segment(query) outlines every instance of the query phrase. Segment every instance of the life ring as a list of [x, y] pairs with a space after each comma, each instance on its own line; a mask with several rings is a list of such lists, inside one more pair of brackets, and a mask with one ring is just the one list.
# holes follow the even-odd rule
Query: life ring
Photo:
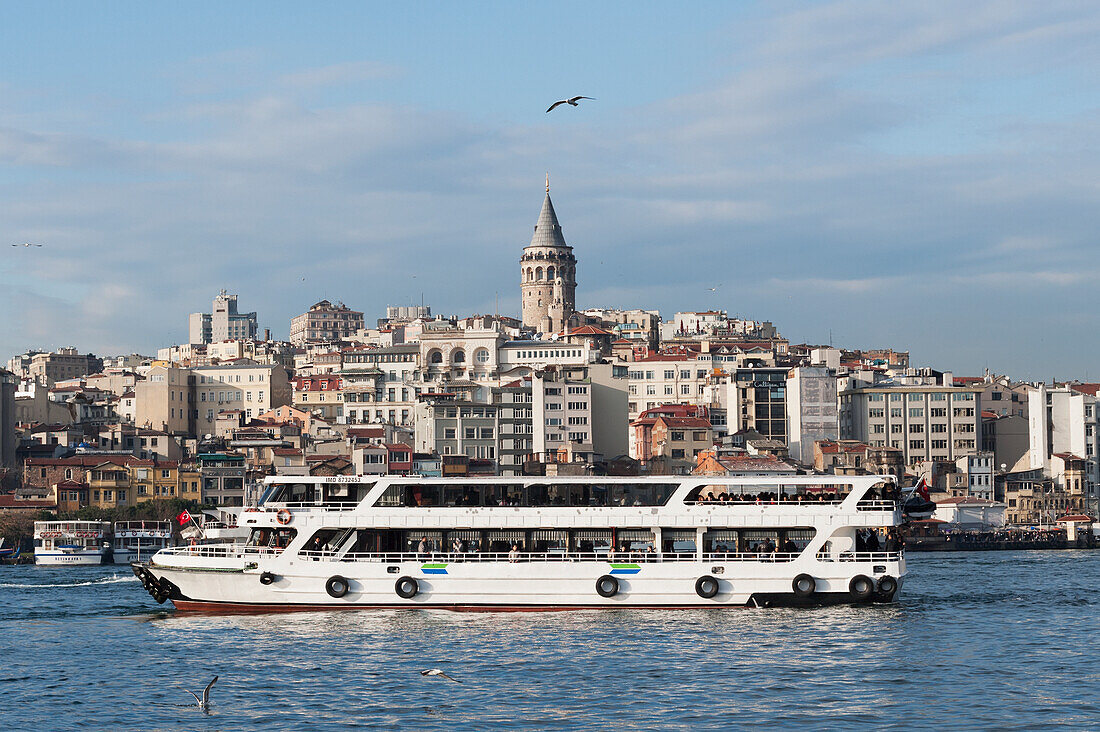
[[796, 576], [792, 582], [792, 586], [794, 593], [797, 597], [803, 598], [811, 596], [816, 591], [816, 581], [811, 575], [803, 573]]
[[616, 595], [619, 590], [619, 583], [618, 579], [610, 575], [603, 575], [596, 581], [595, 586], [597, 593], [604, 598], [610, 598]]
[[415, 578], [404, 576], [395, 581], [395, 591], [397, 595], [404, 599], [410, 599], [416, 596], [419, 592], [419, 584]]
[[885, 575], [878, 580], [876, 599], [883, 601], [890, 601], [898, 589], [898, 583], [896, 579], [889, 575]]
[[281, 508], [276, 514], [276, 519], [277, 523], [284, 526], [290, 524], [293, 518], [291, 512], [285, 508]]
[[875, 590], [875, 584], [872, 579], [864, 575], [857, 575], [850, 580], [849, 587], [849, 592], [856, 601], [863, 601], [869, 598]]
[[715, 578], [709, 575], [705, 575], [697, 579], [695, 586], [695, 590], [698, 595], [703, 598], [708, 599], [715, 597], [719, 590], [719, 581]]
[[326, 581], [325, 588], [327, 593], [334, 598], [340, 598], [347, 594], [350, 588], [348, 580], [342, 576], [336, 575], [331, 577]]
[[265, 571], [260, 574], [259, 580], [262, 585], [270, 585], [274, 583], [276, 579], [275, 575], [270, 572]]

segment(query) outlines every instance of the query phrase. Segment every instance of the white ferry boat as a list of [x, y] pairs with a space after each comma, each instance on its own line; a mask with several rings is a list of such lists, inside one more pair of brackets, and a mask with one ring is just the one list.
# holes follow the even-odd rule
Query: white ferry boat
[[391, 476], [281, 477], [267, 478], [272, 487], [261, 506], [241, 513], [240, 523], [252, 532], [244, 544], [198, 544], [165, 549], [132, 569], [155, 599], [185, 610], [287, 610], [313, 608], [444, 608], [460, 610], [534, 610], [580, 608], [681, 608], [887, 602], [894, 600], [905, 575], [905, 562], [894, 528], [902, 520], [893, 476], [579, 478], [499, 478], [453, 479]]
[[96, 565], [110, 563], [112, 550], [111, 544], [112, 526], [108, 521], [46, 521], [34, 523], [34, 545], [35, 563], [39, 565]]
[[133, 561], [141, 561], [150, 558], [159, 551], [172, 545], [173, 531], [172, 521], [126, 521], [114, 523], [114, 532], [113, 560], [115, 564], [127, 564]]

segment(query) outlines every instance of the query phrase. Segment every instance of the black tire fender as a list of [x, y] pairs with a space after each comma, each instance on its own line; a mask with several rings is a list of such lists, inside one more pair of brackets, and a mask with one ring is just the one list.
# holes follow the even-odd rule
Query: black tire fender
[[404, 599], [410, 599], [419, 594], [419, 584], [416, 579], [408, 576], [401, 576], [395, 583], [395, 590], [396, 594]]
[[712, 598], [717, 595], [720, 588], [719, 580], [709, 575], [705, 575], [698, 578], [695, 584], [695, 590], [698, 595], [706, 600]]
[[340, 598], [347, 594], [350, 588], [349, 581], [345, 578], [339, 575], [335, 575], [326, 580], [325, 587], [327, 594], [334, 598]]
[[610, 598], [619, 593], [619, 583], [618, 579], [610, 575], [602, 575], [595, 583], [596, 592], [602, 597], [606, 598]]
[[872, 579], [864, 575], [856, 575], [849, 581], [849, 592], [855, 600], [863, 601], [871, 597], [876, 588], [875, 583]]
[[276, 581], [276, 577], [273, 573], [265, 571], [259, 575], [259, 582], [263, 585], [267, 586], [272, 584]]
[[811, 575], [803, 573], [796, 576], [792, 582], [792, 588], [796, 596], [802, 598], [812, 596], [816, 590], [816, 581]]
[[889, 575], [885, 575], [878, 580], [877, 590], [877, 594], [881, 597], [887, 600], [891, 599], [898, 589], [898, 580]]

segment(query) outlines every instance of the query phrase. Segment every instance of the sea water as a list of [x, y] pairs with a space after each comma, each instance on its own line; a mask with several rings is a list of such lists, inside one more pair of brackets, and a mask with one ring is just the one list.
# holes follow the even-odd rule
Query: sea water
[[[899, 602], [892, 606], [678, 611], [580, 611], [541, 613], [457, 613], [446, 611], [345, 611], [243, 615], [185, 615], [154, 603], [126, 567], [0, 567], [0, 730], [172, 730], [515, 729], [1011, 729], [1100, 727], [1100, 685], [1095, 648], [1100, 632], [1100, 552], [1031, 552], [910, 554], [909, 574]], [[187, 689], [198, 691], [216, 674], [208, 716], [195, 707]], [[439, 667], [461, 682], [423, 678], [419, 671]]]

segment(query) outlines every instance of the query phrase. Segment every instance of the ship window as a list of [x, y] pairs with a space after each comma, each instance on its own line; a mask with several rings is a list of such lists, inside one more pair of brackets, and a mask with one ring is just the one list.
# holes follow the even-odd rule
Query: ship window
[[662, 529], [662, 552], [668, 554], [694, 554], [696, 551], [696, 534], [695, 530], [687, 529]]

